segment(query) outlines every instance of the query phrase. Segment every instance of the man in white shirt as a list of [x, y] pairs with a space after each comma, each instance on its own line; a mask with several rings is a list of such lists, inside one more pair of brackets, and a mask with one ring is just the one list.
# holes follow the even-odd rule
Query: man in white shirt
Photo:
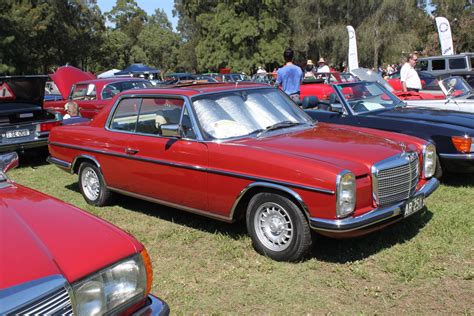
[[330, 70], [329, 66], [328, 66], [323, 58], [320, 58], [318, 62], [318, 66], [317, 71], [319, 73], [329, 73], [330, 71]]
[[406, 63], [402, 67], [400, 73], [400, 78], [402, 85], [402, 91], [406, 92], [409, 91], [415, 91], [417, 92], [422, 89], [421, 81], [414, 67], [416, 66], [418, 56], [414, 53], [408, 55]]

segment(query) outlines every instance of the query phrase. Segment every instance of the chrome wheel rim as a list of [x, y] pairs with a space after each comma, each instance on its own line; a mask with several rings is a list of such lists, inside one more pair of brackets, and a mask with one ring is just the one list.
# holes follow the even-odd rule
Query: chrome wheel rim
[[100, 183], [99, 178], [97, 174], [92, 168], [88, 167], [86, 167], [83, 171], [81, 177], [82, 188], [84, 193], [89, 200], [94, 201], [99, 197], [100, 189]]
[[268, 202], [259, 206], [254, 217], [254, 226], [256, 234], [260, 242], [267, 248], [273, 251], [282, 251], [288, 248], [294, 237], [294, 227], [289, 213], [281, 206], [273, 202]]

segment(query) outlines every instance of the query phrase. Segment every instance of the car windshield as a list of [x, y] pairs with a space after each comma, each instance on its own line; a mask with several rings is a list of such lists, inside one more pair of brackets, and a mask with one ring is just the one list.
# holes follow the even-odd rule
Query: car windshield
[[102, 93], [102, 99], [111, 99], [112, 97], [120, 92], [127, 90], [134, 89], [148, 88], [152, 86], [151, 82], [144, 80], [140, 80], [138, 81], [121, 81], [108, 84], [103, 88]]
[[401, 105], [403, 102], [390, 92], [379, 84], [375, 82], [356, 82], [347, 84], [337, 85], [337, 87], [344, 96], [347, 102], [347, 103], [354, 113], [359, 113], [368, 112]]
[[440, 84], [444, 89], [445, 92], [447, 96], [456, 97], [464, 96], [465, 95], [469, 93], [470, 93], [471, 88], [469, 85], [463, 78], [459, 77], [450, 77], [441, 81]]
[[252, 135], [259, 136], [265, 131], [288, 128], [297, 125], [308, 125], [313, 124], [312, 119], [308, 116], [299, 108], [282, 92], [274, 88], [268, 88], [266, 89], [238, 90], [198, 96], [193, 98], [192, 103], [200, 125], [206, 137], [212, 139], [223, 139], [235, 137], [240, 137]]

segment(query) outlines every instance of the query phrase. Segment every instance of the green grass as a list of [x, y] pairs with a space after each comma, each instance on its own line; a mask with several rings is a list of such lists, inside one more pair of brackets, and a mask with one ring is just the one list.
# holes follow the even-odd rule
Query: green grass
[[88, 206], [78, 191], [77, 175], [70, 175], [51, 165], [40, 164], [36, 166], [27, 165], [9, 172], [10, 177], [17, 182], [54, 196], [111, 222], [132, 234], [146, 246], [153, 261], [154, 273], [153, 293], [168, 302], [173, 314], [264, 314], [268, 315], [343, 314], [473, 314], [474, 268], [473, 264], [474, 242], [474, 175], [451, 176], [427, 201], [427, 210], [379, 232], [355, 239], [337, 240], [317, 236], [311, 257], [301, 263], [284, 263], [276, 262], [257, 254], [253, 249], [243, 223], [227, 224], [174, 209], [122, 196], [118, 197], [112, 206], [101, 208]]

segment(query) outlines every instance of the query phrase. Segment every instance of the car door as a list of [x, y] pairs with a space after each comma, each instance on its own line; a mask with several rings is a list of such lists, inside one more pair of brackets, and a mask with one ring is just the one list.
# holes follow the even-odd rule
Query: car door
[[[130, 164], [126, 167], [131, 191], [136, 194], [157, 200], [178, 205], [197, 210], [207, 210], [207, 180], [208, 150], [206, 144], [196, 140], [186, 106], [184, 98], [170, 98], [166, 96], [154, 96], [152, 97], [143, 97], [135, 132], [131, 134], [126, 152]], [[179, 124], [183, 126], [183, 137], [163, 137], [161, 133], [161, 124]]]

